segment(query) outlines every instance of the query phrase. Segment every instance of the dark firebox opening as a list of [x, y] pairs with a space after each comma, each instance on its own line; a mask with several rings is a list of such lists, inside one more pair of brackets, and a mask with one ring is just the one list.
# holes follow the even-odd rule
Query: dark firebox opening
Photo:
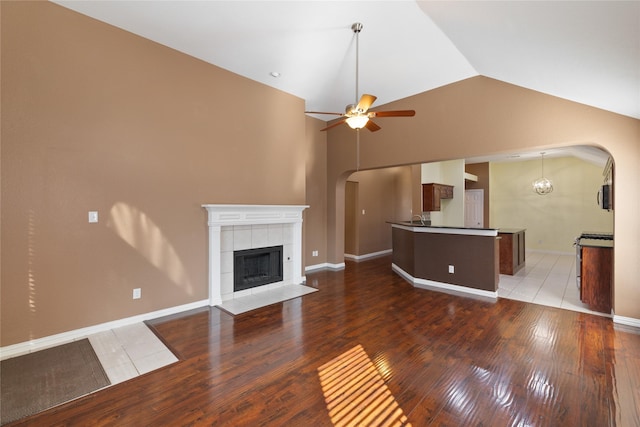
[[234, 292], [281, 281], [283, 280], [283, 246], [268, 247], [238, 251], [234, 251]]

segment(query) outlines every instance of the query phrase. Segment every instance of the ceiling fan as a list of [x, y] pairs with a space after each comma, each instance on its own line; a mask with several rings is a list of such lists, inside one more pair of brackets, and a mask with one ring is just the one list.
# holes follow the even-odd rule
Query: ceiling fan
[[356, 36], [356, 86], [355, 90], [356, 94], [356, 104], [350, 104], [346, 106], [344, 113], [308, 111], [304, 113], [313, 114], [320, 114], [337, 115], [342, 117], [342, 119], [322, 129], [324, 131], [340, 125], [346, 123], [353, 129], [359, 130], [366, 127], [369, 131], [375, 132], [382, 128], [372, 121], [371, 118], [382, 117], [411, 117], [415, 115], [415, 110], [375, 111], [368, 111], [377, 98], [369, 94], [363, 94], [358, 101], [358, 91], [359, 80], [358, 76], [359, 66], [359, 34], [364, 26], [360, 23], [354, 23], [351, 28]]

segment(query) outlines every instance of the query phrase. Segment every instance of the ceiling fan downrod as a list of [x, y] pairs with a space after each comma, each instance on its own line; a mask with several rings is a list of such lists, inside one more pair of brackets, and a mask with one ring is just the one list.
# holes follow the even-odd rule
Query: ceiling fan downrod
[[359, 87], [359, 34], [363, 28], [363, 24], [358, 22], [352, 24], [351, 28], [356, 36], [356, 64], [355, 71], [356, 75], [355, 96], [355, 100], [354, 105], [358, 105]]
[[345, 123], [350, 127], [358, 132], [361, 129], [365, 127], [372, 132], [376, 132], [382, 128], [372, 121], [371, 118], [382, 117], [411, 117], [415, 115], [415, 110], [409, 110], [368, 111], [377, 98], [369, 94], [363, 94], [359, 99], [359, 34], [363, 28], [363, 23], [356, 22], [350, 26], [356, 37], [356, 47], [355, 72], [356, 76], [355, 89], [355, 102], [346, 106], [344, 113], [315, 111], [304, 111], [308, 114], [326, 114], [339, 116], [342, 118], [320, 130], [325, 131]]

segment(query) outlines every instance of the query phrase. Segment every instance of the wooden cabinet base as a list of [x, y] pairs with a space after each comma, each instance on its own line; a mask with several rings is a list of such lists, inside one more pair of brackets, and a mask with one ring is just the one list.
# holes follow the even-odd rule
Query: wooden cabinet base
[[611, 313], [611, 286], [612, 278], [613, 248], [591, 247], [586, 246], [582, 248], [581, 279], [580, 298], [592, 310], [609, 314]]
[[498, 235], [500, 239], [499, 248], [499, 262], [500, 274], [513, 275], [525, 266], [525, 229], [519, 230], [499, 231]]

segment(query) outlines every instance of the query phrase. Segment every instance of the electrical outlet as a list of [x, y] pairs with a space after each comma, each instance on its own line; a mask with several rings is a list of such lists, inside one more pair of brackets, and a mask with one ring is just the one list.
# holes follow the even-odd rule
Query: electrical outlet
[[133, 299], [140, 299], [141, 297], [141, 288], [134, 288], [133, 291]]
[[448, 268], [448, 273], [453, 274], [454, 274], [454, 265], [449, 265]]
[[312, 255], [313, 257], [317, 257], [318, 256], [318, 252], [319, 251], [316, 250], [312, 251]]
[[91, 223], [98, 223], [98, 212], [96, 211], [89, 211], [88, 214], [88, 222]]

